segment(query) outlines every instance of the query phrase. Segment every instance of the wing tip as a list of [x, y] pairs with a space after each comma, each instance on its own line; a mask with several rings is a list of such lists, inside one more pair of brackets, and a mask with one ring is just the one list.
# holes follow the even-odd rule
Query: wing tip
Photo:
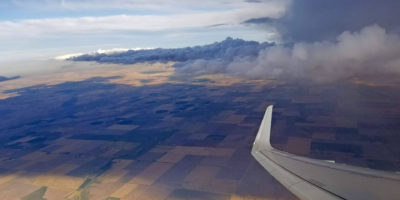
[[254, 150], [269, 149], [273, 149], [270, 143], [271, 126], [272, 120], [273, 105], [269, 105], [266, 109], [264, 116], [257, 134], [253, 147]]

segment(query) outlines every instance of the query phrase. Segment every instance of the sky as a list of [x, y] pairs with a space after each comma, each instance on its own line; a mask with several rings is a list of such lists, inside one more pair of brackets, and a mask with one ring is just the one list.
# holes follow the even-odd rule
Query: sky
[[[45, 60], [89, 53], [84, 59], [100, 62], [131, 63], [135, 52], [121, 53], [110, 56], [108, 54], [116, 51], [120, 52], [129, 49], [151, 49], [140, 52], [139, 60], [153, 62], [162, 55], [169, 61], [178, 62], [175, 66], [178, 73], [189, 75], [224, 73], [252, 78], [310, 79], [324, 82], [328, 80], [339, 80], [369, 74], [400, 74], [400, 20], [400, 0], [336, 0], [332, 1], [306, 0], [137, 0], [5, 0], [0, 2], [0, 71], [13, 65], [1, 64], [16, 61]], [[258, 45], [250, 44], [244, 41], [258, 41]], [[202, 45], [201, 49], [183, 47]], [[239, 38], [244, 40], [224, 40], [229, 37], [234, 39]], [[94, 52], [107, 54], [99, 57]], [[165, 51], [151, 50], [159, 47]], [[183, 61], [181, 55], [187, 55]]]
[[258, 41], [279, 41], [279, 33], [271, 25], [268, 29], [243, 22], [255, 18], [265, 18], [278, 19], [284, 16], [290, 4], [290, 0], [269, 0], [265, 1], [251, 0], [204, 0], [200, 1], [194, 0], [62, 0], [2, 0], [0, 4], [0, 52], [0, 61], [28, 59], [46, 59], [64, 54], [89, 52], [99, 49], [108, 49], [151, 48], [158, 47], [171, 48], [206, 44], [222, 40], [229, 37]]

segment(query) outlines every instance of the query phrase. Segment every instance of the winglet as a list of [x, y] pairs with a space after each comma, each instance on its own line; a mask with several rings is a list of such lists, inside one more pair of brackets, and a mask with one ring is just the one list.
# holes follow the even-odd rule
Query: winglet
[[253, 145], [253, 151], [258, 151], [262, 149], [273, 149], [273, 148], [270, 143], [270, 139], [271, 127], [272, 117], [273, 105], [269, 105], [271, 106], [268, 106], [265, 113], [256, 137], [255, 141]]

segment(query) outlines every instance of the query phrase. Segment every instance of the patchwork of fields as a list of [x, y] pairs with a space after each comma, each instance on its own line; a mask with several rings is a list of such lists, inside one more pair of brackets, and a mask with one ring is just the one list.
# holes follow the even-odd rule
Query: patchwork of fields
[[216, 85], [212, 79], [203, 79], [191, 82], [135, 86], [111, 82], [119, 77], [93, 78], [82, 81], [68, 82], [51, 85], [38, 85], [9, 91], [18, 95], [0, 101], [0, 113], [2, 117], [0, 124], [0, 199], [169, 199], [297, 199], [270, 176], [249, 154], [267, 104], [275, 104], [272, 142], [276, 148], [301, 155], [384, 170], [399, 171], [400, 167], [398, 143], [400, 139], [397, 131], [400, 127], [400, 96], [398, 90], [358, 84], [343, 83], [329, 86], [296, 86], [274, 82], [240, 82], [224, 85]]

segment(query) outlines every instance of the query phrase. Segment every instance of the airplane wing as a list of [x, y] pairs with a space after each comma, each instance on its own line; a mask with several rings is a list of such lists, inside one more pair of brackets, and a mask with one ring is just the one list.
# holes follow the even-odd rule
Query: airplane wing
[[336, 199], [363, 200], [374, 200], [381, 199], [385, 200], [396, 199], [400, 199], [400, 174], [347, 165], [321, 160], [313, 159], [295, 155], [275, 149], [270, 145], [270, 137], [272, 114], [273, 107], [271, 104], [267, 109], [255, 140], [252, 151], [253, 157], [274, 177], [300, 199], [305, 200], [332, 200]]

